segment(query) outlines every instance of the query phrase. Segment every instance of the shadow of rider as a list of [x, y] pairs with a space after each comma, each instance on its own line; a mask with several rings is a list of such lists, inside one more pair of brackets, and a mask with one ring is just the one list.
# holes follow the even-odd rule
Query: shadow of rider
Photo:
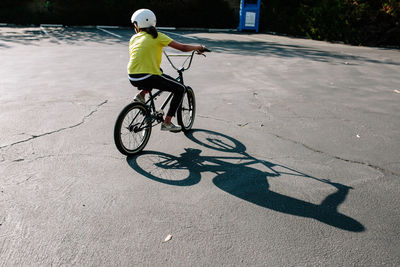
[[[355, 232], [361, 232], [365, 230], [364, 226], [355, 220], [339, 212], [338, 209], [339, 205], [344, 202], [349, 192], [352, 188], [342, 184], [332, 182], [328, 180], [320, 179], [298, 173], [300, 175], [317, 180], [330, 185], [336, 188], [335, 192], [329, 195], [319, 204], [315, 204], [275, 192], [270, 190], [268, 178], [276, 177], [282, 174], [272, 168], [279, 167], [293, 172], [294, 170], [278, 164], [274, 164], [270, 162], [256, 160], [268, 168], [268, 171], [263, 171], [247, 166], [246, 163], [232, 163], [222, 160], [218, 157], [205, 157], [200, 155], [201, 150], [197, 149], [186, 149], [186, 151], [179, 156], [183, 160], [192, 172], [213, 172], [218, 175], [212, 180], [216, 186], [222, 190], [234, 196], [260, 206], [279, 212], [297, 216], [311, 218], [335, 227], [345, 230]], [[206, 164], [208, 162], [213, 164]]]

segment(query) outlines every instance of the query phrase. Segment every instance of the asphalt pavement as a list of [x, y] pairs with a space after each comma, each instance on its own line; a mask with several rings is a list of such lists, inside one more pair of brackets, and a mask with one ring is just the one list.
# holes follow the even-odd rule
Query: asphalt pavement
[[[189, 134], [160, 132], [159, 126], [154, 128], [148, 144], [140, 155], [128, 157], [121, 155], [114, 145], [113, 128], [118, 114], [133, 98], [136, 92], [127, 79], [128, 41], [133, 32], [128, 29], [44, 26], [40, 27], [14, 27], [2, 26], [0, 33], [0, 266], [7, 266], [262, 266], [400, 266], [400, 260], [400, 51], [395, 49], [360, 47], [265, 34], [225, 32], [162, 31], [179, 42], [204, 44], [213, 50], [206, 57], [196, 56], [190, 69], [184, 73], [185, 83], [193, 88], [196, 94], [197, 112], [193, 129]], [[176, 74], [164, 58], [162, 68], [170, 75]]]

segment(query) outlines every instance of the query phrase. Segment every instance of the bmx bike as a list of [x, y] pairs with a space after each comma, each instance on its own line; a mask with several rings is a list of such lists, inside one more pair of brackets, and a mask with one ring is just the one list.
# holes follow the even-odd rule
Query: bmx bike
[[[116, 147], [122, 154], [130, 156], [138, 153], [142, 151], [148, 142], [151, 134], [152, 128], [163, 121], [164, 113], [164, 109], [173, 97], [173, 93], [169, 93], [159, 109], [156, 108], [155, 100], [166, 91], [157, 90], [154, 94], [151, 91], [152, 88], [142, 88], [149, 92], [149, 98], [145, 103], [135, 102], [130, 103], [122, 110], [117, 118], [114, 129], [114, 139]], [[196, 111], [196, 106], [195, 93], [191, 87], [187, 86], [183, 97], [182, 102], [178, 108], [177, 113], [177, 119], [178, 123], [182, 128], [183, 133], [189, 131], [192, 127], [194, 122]], [[169, 55], [164, 52], [164, 54], [173, 68], [177, 71], [178, 75], [176, 80], [184, 85], [183, 72], [191, 67], [192, 61], [196, 51], [194, 51], [188, 55], [176, 54], [178, 55]], [[170, 59], [175, 56], [186, 57], [181, 67], [176, 67]], [[203, 52], [211, 52], [209, 49], [205, 48]], [[186, 67], [185, 66], [187, 61], [189, 61]]]

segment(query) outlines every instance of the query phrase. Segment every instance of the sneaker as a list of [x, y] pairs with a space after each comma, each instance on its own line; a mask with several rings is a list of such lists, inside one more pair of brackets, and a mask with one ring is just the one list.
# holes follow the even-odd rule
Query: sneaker
[[171, 122], [170, 124], [165, 124], [164, 121], [161, 125], [161, 131], [163, 131], [178, 132], [182, 130], [181, 126], [177, 126], [175, 125]]
[[142, 97], [140, 93], [139, 93], [135, 96], [134, 101], [139, 102], [145, 104], [145, 98], [143, 96]]

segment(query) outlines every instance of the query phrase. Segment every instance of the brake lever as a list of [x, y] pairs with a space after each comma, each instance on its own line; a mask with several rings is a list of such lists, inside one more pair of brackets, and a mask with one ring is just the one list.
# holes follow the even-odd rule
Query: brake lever
[[197, 55], [201, 55], [205, 57], [207, 56], [203, 53], [196, 52]]

